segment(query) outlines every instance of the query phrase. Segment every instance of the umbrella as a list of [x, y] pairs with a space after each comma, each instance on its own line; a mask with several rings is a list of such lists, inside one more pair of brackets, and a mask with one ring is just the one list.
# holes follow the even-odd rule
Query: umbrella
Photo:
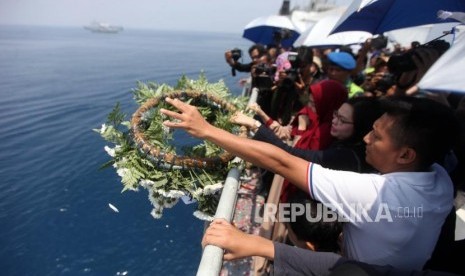
[[[445, 23], [443, 24], [431, 24], [418, 26], [407, 28], [400, 29], [387, 32], [385, 34], [389, 39], [391, 43], [397, 43], [405, 47], [410, 47], [412, 41], [417, 41], [421, 44], [423, 44], [439, 37], [445, 34], [445, 32], [450, 32], [458, 23]], [[449, 35], [444, 37], [440, 38], [452, 44], [453, 35]]]
[[252, 41], [255, 43], [258, 43], [266, 45], [275, 44], [281, 44], [281, 46], [286, 47], [292, 46], [292, 45], [299, 35], [296, 26], [292, 22], [290, 18], [286, 16], [276, 15], [269, 16], [261, 17], [255, 19], [249, 23], [244, 27], [243, 37]]
[[331, 33], [347, 31], [366, 31], [375, 34], [382, 34], [388, 31], [404, 28], [429, 24], [436, 24], [440, 23], [453, 22], [453, 18], [445, 20], [438, 18], [437, 13], [440, 10], [465, 11], [465, 0], [370, 0], [354, 0]]
[[337, 15], [341, 16], [347, 8], [347, 6], [334, 6], [334, 7], [327, 9], [311, 11], [310, 12], [302, 10], [294, 10], [291, 15], [291, 20], [298, 29], [300, 33], [302, 33], [312, 26], [317, 22], [326, 17], [332, 15]]
[[330, 35], [330, 33], [341, 16], [341, 14], [337, 15], [330, 15], [325, 17], [320, 20], [313, 26], [308, 29], [300, 35], [294, 43], [294, 47], [303, 46], [320, 46], [328, 47], [346, 45], [362, 43], [372, 36], [370, 33], [366, 32], [359, 31], [355, 31], [343, 32]]
[[465, 79], [460, 72], [462, 72], [465, 61], [465, 55], [463, 54], [465, 50], [465, 32], [461, 32], [456, 38], [454, 43], [428, 70], [417, 85], [420, 88], [425, 90], [458, 92], [465, 93]]

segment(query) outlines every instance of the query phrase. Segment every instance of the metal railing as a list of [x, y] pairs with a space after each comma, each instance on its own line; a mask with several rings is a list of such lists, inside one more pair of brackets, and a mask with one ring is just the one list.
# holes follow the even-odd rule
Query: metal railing
[[[219, 202], [215, 215], [215, 218], [223, 218], [229, 222], [231, 222], [234, 214], [237, 196], [237, 192], [239, 187], [239, 180], [241, 169], [239, 168], [232, 168], [229, 172], [224, 185]], [[203, 251], [202, 258], [197, 271], [197, 276], [218, 276], [222, 267], [224, 250], [219, 247], [212, 245], [206, 245]]]
[[[215, 215], [215, 218], [223, 218], [229, 222], [231, 222], [234, 215], [237, 196], [237, 192], [239, 188], [239, 180], [242, 168], [232, 168], [228, 173], [221, 195]], [[221, 270], [223, 263], [223, 256], [224, 252], [222, 248], [212, 245], [207, 245], [204, 249], [196, 276], [218, 276]], [[247, 88], [244, 88], [243, 95], [249, 97], [248, 105], [257, 101], [259, 90], [256, 88], [251, 88], [249, 79], [249, 84]]]

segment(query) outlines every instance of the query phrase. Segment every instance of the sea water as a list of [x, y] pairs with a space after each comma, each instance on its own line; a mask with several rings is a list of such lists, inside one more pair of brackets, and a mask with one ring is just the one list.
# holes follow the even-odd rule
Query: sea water
[[[78, 27], [73, 28], [0, 26], [0, 275], [195, 275], [201, 256], [201, 240], [204, 223], [192, 215], [196, 206], [179, 203], [172, 209], [166, 210], [162, 218], [157, 221], [150, 216], [151, 207], [146, 190], [122, 192], [122, 184], [114, 169], [99, 170], [99, 166], [110, 159], [103, 149], [107, 143], [91, 129], [100, 127], [116, 102], [120, 102], [123, 110], [129, 117], [137, 107], [130, 90], [136, 87], [137, 81], [174, 84], [183, 74], [196, 80], [202, 70], [211, 83], [223, 79], [234, 95], [240, 94], [239, 79], [248, 75], [241, 73], [232, 78], [230, 69], [224, 60], [224, 51], [238, 46], [246, 53], [250, 43], [236, 34], [156, 31], [152, 30], [126, 30], [117, 34], [95, 34]], [[109, 204], [115, 205], [119, 213], [110, 208]]]

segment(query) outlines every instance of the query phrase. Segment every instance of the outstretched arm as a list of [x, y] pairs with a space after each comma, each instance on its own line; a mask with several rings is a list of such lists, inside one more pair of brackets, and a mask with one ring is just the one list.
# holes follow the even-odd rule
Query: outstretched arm
[[244, 233], [223, 219], [217, 219], [212, 222], [206, 231], [202, 241], [202, 246], [211, 245], [217, 246], [225, 250], [224, 260], [232, 260], [252, 256], [260, 256], [274, 261], [274, 270], [276, 275], [328, 275], [337, 266], [347, 261], [343, 256], [330, 252], [316, 252], [280, 243], [273, 242], [260, 236], [253, 235]]
[[202, 240], [202, 246], [210, 245], [214, 245], [226, 250], [224, 257], [225, 260], [232, 260], [252, 256], [259, 256], [274, 260], [274, 246], [272, 241], [256, 235], [247, 234], [238, 229], [223, 219], [215, 219], [207, 229]]
[[180, 111], [178, 112], [171, 111], [161, 108], [160, 112], [178, 121], [177, 122], [169, 121], [164, 122], [165, 126], [173, 128], [181, 128], [185, 130], [192, 136], [213, 142], [232, 154], [241, 158], [258, 166], [274, 172], [284, 177], [301, 189], [308, 193], [307, 178], [307, 174], [308, 162], [292, 155], [277, 147], [270, 144], [236, 136], [226, 131], [209, 124], [201, 115], [196, 107], [187, 104], [177, 99], [166, 98], [167, 103], [172, 105]]

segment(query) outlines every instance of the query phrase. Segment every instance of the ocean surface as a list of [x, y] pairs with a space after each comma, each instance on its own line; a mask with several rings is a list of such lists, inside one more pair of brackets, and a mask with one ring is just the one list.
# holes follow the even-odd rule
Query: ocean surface
[[[112, 168], [99, 171], [99, 166], [110, 159], [103, 149], [107, 143], [91, 129], [100, 127], [116, 102], [120, 102], [123, 110], [130, 117], [137, 107], [130, 90], [136, 87], [137, 81], [175, 84], [182, 74], [197, 79], [202, 69], [210, 83], [223, 79], [234, 95], [240, 94], [239, 79], [248, 75], [239, 73], [235, 78], [224, 60], [224, 50], [240, 47], [246, 56], [250, 43], [237, 34], [177, 32], [146, 30], [125, 30], [118, 34], [95, 34], [78, 27], [73, 28], [0, 26], [0, 275], [195, 275], [201, 256], [201, 240], [204, 223], [192, 215], [195, 206], [179, 203], [172, 209], [166, 210], [162, 218], [156, 221], [150, 214], [151, 207], [146, 190], [121, 192], [122, 186], [120, 179]], [[109, 208], [109, 202], [118, 208], [118, 213]]]

